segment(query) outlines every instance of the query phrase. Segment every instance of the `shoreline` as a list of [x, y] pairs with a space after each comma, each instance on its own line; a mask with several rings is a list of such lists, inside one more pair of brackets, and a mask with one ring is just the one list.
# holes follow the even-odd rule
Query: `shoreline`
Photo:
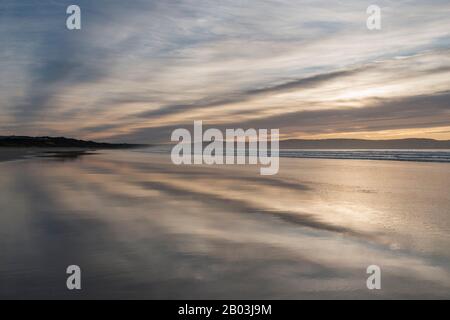
[[[345, 150], [340, 151], [336, 150], [310, 150], [280, 149], [279, 157], [292, 159], [345, 160], [361, 160], [405, 162], [428, 163], [450, 163], [450, 150], [392, 150]], [[100, 150], [111, 150], [109, 149], [96, 148], [66, 147], [8, 147], [0, 146], [0, 163], [5, 162], [21, 160], [37, 157], [38, 158], [58, 158], [62, 159], [75, 158], [85, 155], [91, 155]], [[442, 158], [433, 156], [429, 157], [430, 153], [445, 154]], [[417, 156], [410, 157], [414, 152]], [[406, 157], [403, 156], [408, 153], [411, 154]], [[129, 150], [128, 147], [122, 150]], [[355, 153], [352, 155], [345, 153]], [[146, 153], [154, 153], [152, 152], [143, 152]], [[166, 153], [163, 151], [158, 153]], [[429, 155], [424, 157], [425, 154]]]

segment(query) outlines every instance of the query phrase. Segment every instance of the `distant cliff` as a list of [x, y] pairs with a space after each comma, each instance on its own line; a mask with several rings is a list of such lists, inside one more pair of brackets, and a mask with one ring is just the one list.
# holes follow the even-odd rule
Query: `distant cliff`
[[280, 141], [280, 148], [285, 149], [450, 149], [450, 140], [444, 140], [423, 139], [413, 138], [411, 139], [379, 140], [348, 139], [334, 139], [312, 140], [293, 139]]
[[84, 148], [107, 149], [121, 149], [143, 147], [146, 145], [132, 144], [124, 144], [102, 143], [91, 141], [86, 141], [62, 137], [39, 137], [17, 136], [0, 136], [0, 147], [33, 147], [56, 148]]

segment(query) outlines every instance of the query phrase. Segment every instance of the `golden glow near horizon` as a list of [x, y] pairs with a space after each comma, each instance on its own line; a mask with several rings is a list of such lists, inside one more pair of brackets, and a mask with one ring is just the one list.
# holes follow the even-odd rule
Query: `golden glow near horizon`
[[333, 139], [337, 138], [348, 139], [355, 139], [378, 140], [400, 139], [411, 138], [423, 138], [441, 140], [446, 140], [450, 139], [450, 126], [442, 127], [422, 129], [409, 129], [387, 130], [371, 132], [371, 131], [354, 132], [344, 133], [320, 134], [311, 135], [311, 136], [301, 134], [297, 136], [298, 135], [293, 134], [290, 138], [307, 139]]
[[[4, 48], [0, 56], [1, 77], [0, 84], [0, 134], [60, 135], [99, 140], [117, 140], [147, 142], [169, 140], [172, 129], [201, 120], [209, 126], [253, 128], [279, 128], [282, 138], [303, 138], [307, 139], [338, 138], [386, 139], [418, 137], [450, 140], [450, 22], [448, 15], [450, 4], [434, 1], [405, 4], [398, 3], [380, 4], [382, 11], [382, 29], [370, 32], [365, 25], [367, 14], [359, 1], [349, 1], [336, 7], [325, 1], [310, 3], [261, 1], [245, 4], [233, 0], [219, 7], [211, 3], [202, 3], [201, 9], [186, 0], [176, 5], [143, 3], [129, 5], [107, 4], [101, 7], [102, 15], [92, 15], [89, 25], [74, 33], [66, 32], [60, 21], [58, 4], [43, 4], [42, 14], [36, 14], [32, 5], [21, 7], [21, 15], [14, 14], [18, 4], [8, 0], [2, 6], [6, 14], [0, 30], [0, 38]], [[86, 4], [93, 13], [99, 4]]]

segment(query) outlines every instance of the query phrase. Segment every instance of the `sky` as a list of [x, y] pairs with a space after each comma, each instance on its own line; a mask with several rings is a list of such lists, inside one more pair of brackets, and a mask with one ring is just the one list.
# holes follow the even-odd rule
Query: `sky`
[[[349, 0], [344, 1], [230, 0], [213, 1], [207, 0], [136, 0], [122, 1], [100, 0], [0, 0], [0, 135], [64, 136], [92, 140], [149, 143], [170, 141], [171, 132], [176, 128], [192, 126], [194, 120], [203, 120], [205, 127], [228, 128], [279, 129], [281, 138], [299, 138], [312, 139], [335, 138], [388, 139], [417, 137], [450, 140], [450, 0], [407, 1]], [[81, 30], [67, 30], [66, 25], [66, 7], [76, 3], [81, 9]], [[369, 30], [366, 25], [368, 6], [373, 4], [381, 7], [381, 30]]]

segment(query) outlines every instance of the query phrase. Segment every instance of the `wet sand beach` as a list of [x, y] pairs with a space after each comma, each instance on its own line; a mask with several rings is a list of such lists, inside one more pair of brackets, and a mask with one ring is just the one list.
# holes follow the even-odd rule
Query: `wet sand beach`
[[15, 160], [22, 159], [27, 156], [35, 154], [37, 152], [33, 149], [23, 148], [10, 148], [0, 147], [0, 162]]
[[95, 153], [96, 151], [95, 149], [85, 148], [37, 148], [29, 147], [31, 148], [15, 147], [0, 147], [0, 162], [21, 160], [23, 159], [41, 157], [46, 157], [53, 158], [57, 157], [62, 158], [72, 158]]
[[[22, 161], [0, 163], [0, 289], [0, 298], [113, 298], [254, 299], [367, 298], [450, 298], [450, 164], [444, 163], [319, 159], [280, 159], [280, 173], [274, 176], [260, 176], [258, 166], [174, 166], [167, 155], [146, 153], [138, 150], [110, 150], [76, 158], [36, 157]], [[82, 268], [82, 291], [75, 292], [66, 289], [66, 267], [74, 263]], [[382, 273], [382, 290], [368, 290], [366, 268], [374, 264], [380, 266]], [[2, 159], [13, 157], [13, 151]]]

